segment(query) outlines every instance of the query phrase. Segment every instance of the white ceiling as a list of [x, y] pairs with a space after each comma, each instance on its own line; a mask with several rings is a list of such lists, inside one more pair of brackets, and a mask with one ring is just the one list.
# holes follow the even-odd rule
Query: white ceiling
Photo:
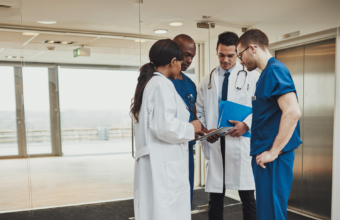
[[[0, 0], [0, 4], [8, 4], [14, 6], [10, 9], [0, 8], [0, 26], [10, 25], [14, 26], [21, 25], [25, 27], [36, 27], [42, 29], [48, 29], [52, 32], [58, 29], [79, 30], [95, 32], [116, 33], [123, 35], [139, 35], [139, 14], [141, 18], [141, 34], [150, 38], [172, 38], [178, 34], [184, 33], [190, 35], [198, 42], [208, 41], [208, 30], [196, 28], [196, 23], [202, 21], [218, 22], [217, 27], [211, 30], [210, 37], [215, 37], [220, 33], [227, 30], [234, 31], [241, 35], [240, 27], [250, 27], [256, 24], [264, 22], [278, 23], [283, 22], [325, 22], [335, 19], [339, 19], [340, 0], [287, 0], [283, 1], [275, 0], [239, 0], [235, 1], [225, 0], [146, 0], [140, 5], [134, 0], [60, 0], [56, 1], [44, 0]], [[101, 38], [66, 34], [41, 33], [23, 47], [20, 46], [29, 40], [32, 36], [23, 36], [18, 32], [0, 31], [0, 60], [6, 60], [5, 56], [23, 54], [26, 61], [39, 62], [87, 63], [121, 65], [139, 65], [139, 44], [133, 40]], [[42, 40], [58, 40], [77, 41], [76, 45], [57, 45], [54, 51], [48, 51], [46, 47], [51, 45], [42, 44]], [[73, 58], [72, 50], [83, 44], [91, 48], [91, 57], [83, 57]], [[153, 41], [142, 42], [142, 62], [147, 62], [148, 51]], [[172, 21], [180, 21], [185, 24], [180, 27], [172, 27], [168, 24]], [[154, 29], [167, 29], [169, 33], [162, 35], [154, 34]], [[49, 21], [56, 20], [57, 24], [49, 25], [39, 24], [35, 21]], [[202, 20], [203, 15], [212, 16], [207, 20]], [[233, 24], [229, 26], [218, 25], [219, 23]]]

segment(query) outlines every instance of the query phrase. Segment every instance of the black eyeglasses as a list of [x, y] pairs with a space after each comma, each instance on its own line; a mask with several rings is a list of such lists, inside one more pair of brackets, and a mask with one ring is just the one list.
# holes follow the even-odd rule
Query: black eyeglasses
[[[242, 62], [242, 53], [243, 53], [250, 48], [249, 45], [248, 47], [238, 54], [237, 56]], [[256, 47], [258, 46], [254, 45], [255, 48], [258, 48]]]

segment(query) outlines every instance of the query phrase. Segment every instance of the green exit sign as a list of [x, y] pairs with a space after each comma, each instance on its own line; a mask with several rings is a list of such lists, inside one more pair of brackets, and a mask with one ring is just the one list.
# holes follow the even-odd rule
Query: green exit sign
[[74, 57], [79, 57], [80, 55], [80, 48], [76, 48], [78, 49], [74, 49], [73, 53], [74, 51], [73, 55], [74, 53]]

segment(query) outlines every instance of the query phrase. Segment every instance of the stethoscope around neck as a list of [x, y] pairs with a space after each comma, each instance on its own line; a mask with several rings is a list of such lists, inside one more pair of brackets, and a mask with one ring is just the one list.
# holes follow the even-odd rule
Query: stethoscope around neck
[[[244, 70], [245, 66], [244, 68], [244, 64], [243, 66], [243, 70], [241, 70], [237, 73], [237, 77], [235, 83], [235, 87], [237, 90], [241, 90], [244, 86], [246, 82], [247, 75], [247, 71]], [[237, 83], [238, 77], [241, 72], [244, 72], [245, 73], [245, 77], [244, 82], [242, 86], [243, 87], [237, 87]], [[212, 87], [211, 78], [213, 73], [216, 69], [215, 67], [211, 72], [209, 78], [208, 89], [211, 89]]]

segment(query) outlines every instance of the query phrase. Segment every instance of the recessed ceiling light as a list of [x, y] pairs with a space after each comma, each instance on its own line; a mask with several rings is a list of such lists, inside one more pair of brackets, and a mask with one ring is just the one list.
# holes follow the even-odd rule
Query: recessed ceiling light
[[159, 34], [164, 34], [168, 32], [167, 30], [162, 29], [161, 29], [154, 30], [154, 33]]
[[147, 41], [143, 39], [136, 39], [135, 42], [139, 42], [143, 43]]
[[168, 25], [173, 26], [181, 26], [184, 24], [181, 22], [172, 22]]
[[28, 32], [23, 32], [23, 35], [32, 36], [38, 35], [40, 33]]
[[75, 42], [63, 41], [49, 40], [45, 40], [40, 43], [54, 44], [58, 44], [69, 45], [77, 43]]
[[24, 57], [16, 56], [6, 56], [6, 58], [15, 59], [20, 59]]
[[38, 23], [45, 24], [55, 24], [58, 22], [56, 21], [37, 21]]

